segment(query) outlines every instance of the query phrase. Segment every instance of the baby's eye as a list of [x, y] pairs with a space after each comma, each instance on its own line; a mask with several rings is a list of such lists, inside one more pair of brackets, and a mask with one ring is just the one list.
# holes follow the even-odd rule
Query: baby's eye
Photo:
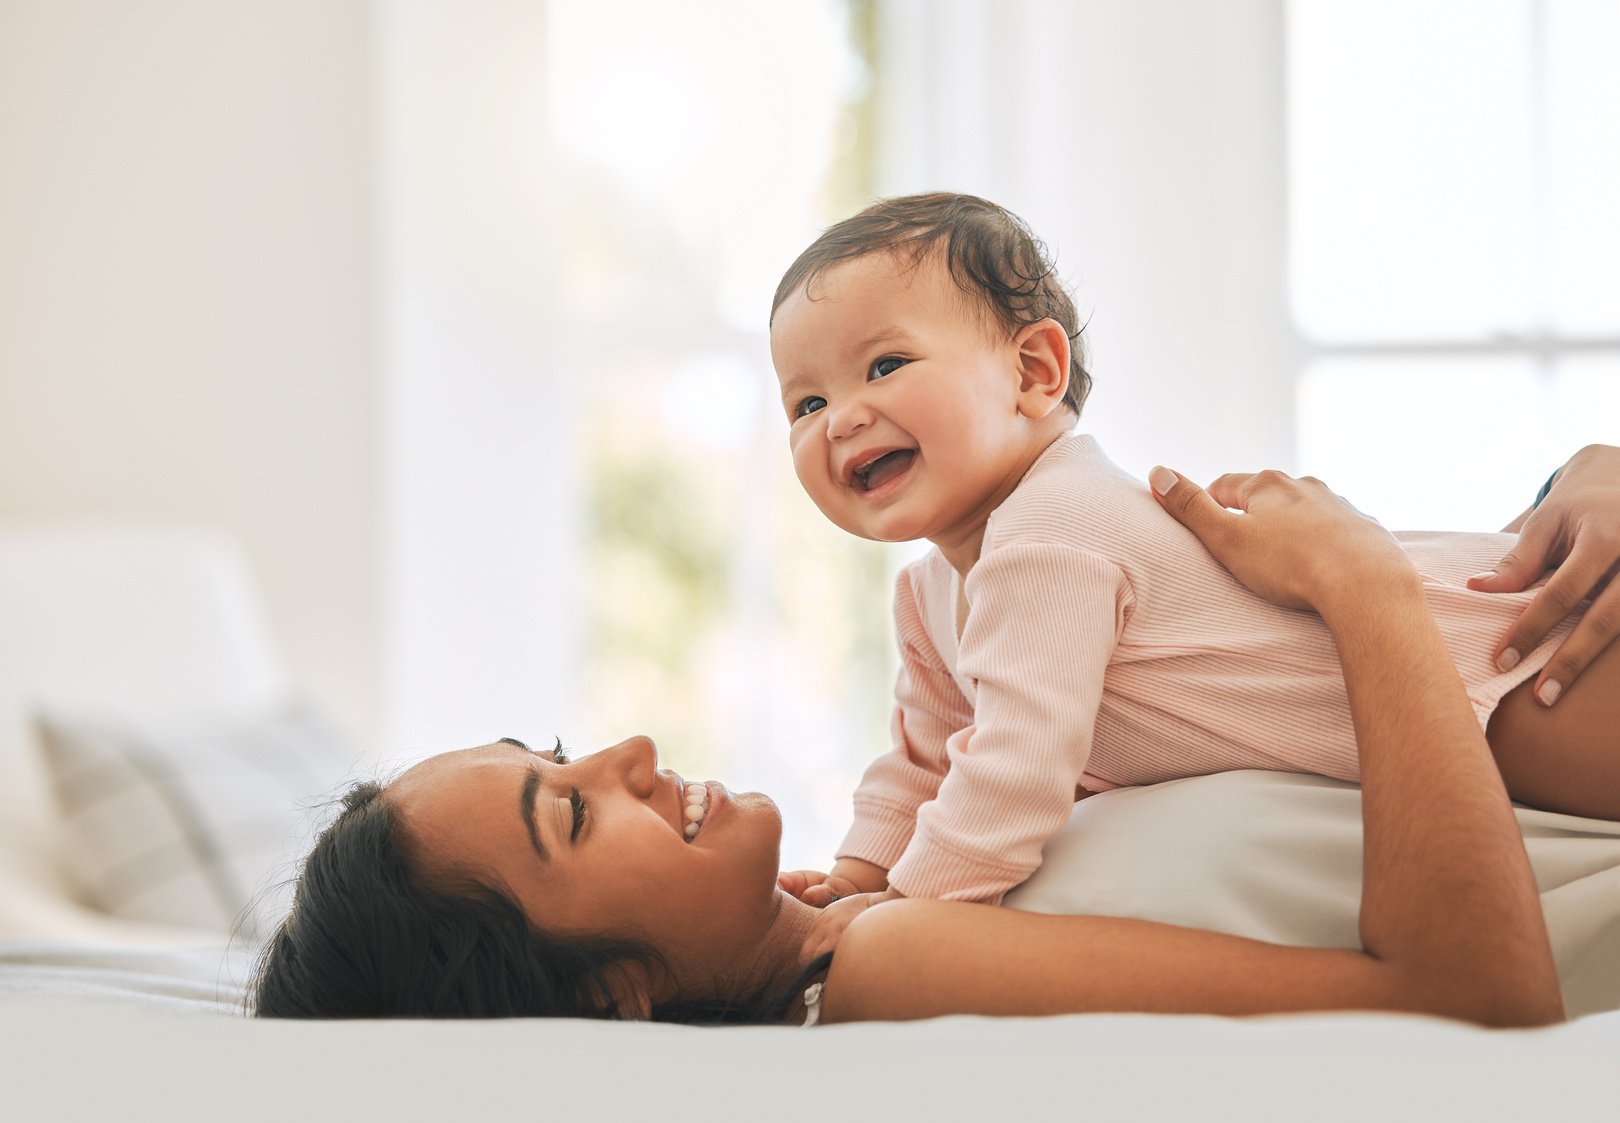
[[825, 408], [827, 403], [824, 398], [813, 396], [801, 400], [794, 409], [794, 419], [801, 418]]
[[906, 364], [907, 360], [893, 356], [887, 356], [877, 360], [871, 367], [870, 374], [874, 380], [887, 376]]

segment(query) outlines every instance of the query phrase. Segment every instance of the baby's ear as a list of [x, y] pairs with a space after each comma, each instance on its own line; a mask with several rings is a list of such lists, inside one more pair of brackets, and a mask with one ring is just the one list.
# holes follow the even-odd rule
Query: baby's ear
[[1068, 388], [1070, 368], [1070, 342], [1067, 332], [1056, 320], [1048, 318], [1023, 326], [1014, 336], [1020, 380], [1018, 408], [1020, 413], [1034, 421], [1044, 418], [1061, 405]]

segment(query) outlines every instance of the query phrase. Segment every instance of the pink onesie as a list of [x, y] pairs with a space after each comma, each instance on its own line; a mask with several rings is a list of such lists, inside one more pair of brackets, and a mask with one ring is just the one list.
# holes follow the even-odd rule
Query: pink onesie
[[[895, 614], [902, 659], [893, 725], [894, 747], [871, 764], [854, 796], [855, 820], [838, 853], [886, 867], [892, 887], [908, 896], [995, 902], [1037, 868], [1045, 842], [1067, 821], [1077, 783], [1095, 791], [1234, 769], [1277, 769], [1357, 780], [1358, 756], [1341, 669], [1330, 634], [1318, 615], [1272, 606], [1246, 590], [1156, 503], [1145, 485], [1110, 462], [1092, 437], [1074, 434], [1054, 442], [989, 520], [979, 559], [965, 582], [966, 615], [957, 637], [958, 575], [936, 549], [904, 570], [896, 583]], [[1423, 577], [1427, 599], [1483, 725], [1504, 693], [1538, 672], [1573, 622], [1565, 622], [1508, 674], [1494, 668], [1493, 648], [1534, 594], [1478, 594], [1463, 587], [1467, 577], [1495, 565], [1514, 539], [1504, 533], [1398, 533]]]

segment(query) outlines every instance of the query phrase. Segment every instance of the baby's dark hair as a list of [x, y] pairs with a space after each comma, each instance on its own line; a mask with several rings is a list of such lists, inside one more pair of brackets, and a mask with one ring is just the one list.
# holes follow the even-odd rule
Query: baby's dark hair
[[980, 302], [996, 323], [1010, 334], [1025, 325], [1049, 318], [1062, 325], [1070, 340], [1070, 378], [1063, 401], [1078, 417], [1093, 382], [1086, 368], [1081, 325], [1072, 299], [1057, 275], [1046, 247], [1020, 218], [996, 204], [971, 195], [940, 192], [883, 199], [825, 230], [789, 267], [775, 291], [770, 317], [800, 288], [808, 289], [823, 272], [837, 263], [884, 251], [900, 256], [915, 269], [945, 240], [945, 262], [956, 285], [971, 298]]

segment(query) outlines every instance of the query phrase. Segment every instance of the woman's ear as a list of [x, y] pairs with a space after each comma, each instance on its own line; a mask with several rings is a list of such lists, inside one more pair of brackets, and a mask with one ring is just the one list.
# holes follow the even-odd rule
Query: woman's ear
[[1018, 412], [1032, 420], [1042, 420], [1061, 405], [1068, 388], [1070, 368], [1070, 341], [1066, 330], [1056, 320], [1048, 318], [1025, 325], [1013, 336], [1020, 380], [1018, 402]]
[[638, 962], [619, 962], [604, 972], [604, 983], [609, 1001], [619, 1018], [623, 1020], [649, 1020], [651, 1013], [650, 981], [646, 967]]

